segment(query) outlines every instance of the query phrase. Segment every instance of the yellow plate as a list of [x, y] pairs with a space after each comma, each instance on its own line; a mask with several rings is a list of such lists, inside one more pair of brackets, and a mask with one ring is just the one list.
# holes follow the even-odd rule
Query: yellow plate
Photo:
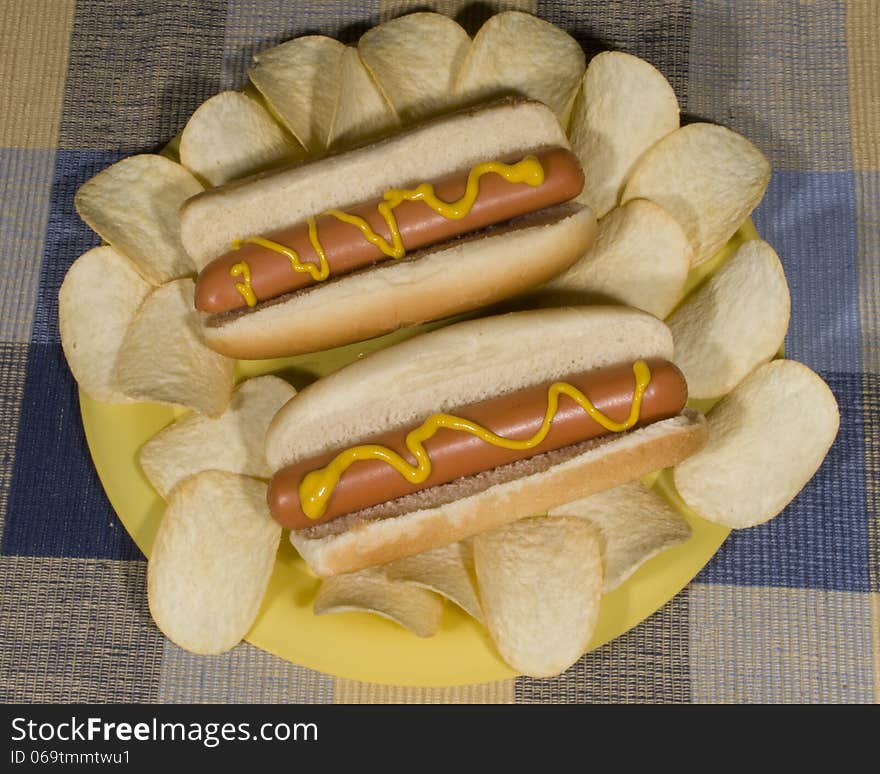
[[[365, 614], [349, 613], [316, 617], [310, 607], [318, 585], [285, 537], [281, 544], [275, 569], [260, 614], [246, 639], [254, 645], [292, 662], [330, 674], [371, 682], [418, 686], [447, 686], [490, 681], [514, 676], [514, 672], [500, 660], [486, 630], [452, 604], [447, 604], [439, 633], [423, 640], [387, 620]], [[180, 414], [180, 410], [152, 404], [111, 405], [94, 402], [80, 390], [81, 413], [92, 458], [113, 508], [140, 549], [149, 556], [164, 504], [140, 471], [136, 456], [141, 445]], [[713, 556], [730, 531], [698, 518], [677, 497], [666, 472], [653, 481], [655, 487], [676, 506], [692, 526], [692, 538], [645, 563], [629, 580], [603, 599], [599, 621], [590, 649], [596, 648], [629, 630], [676, 595]], [[326, 352], [282, 360], [239, 362], [238, 379], [270, 372], [278, 373], [299, 388], [357, 358], [441, 323], [437, 323]], [[686, 290], [692, 290], [745, 239], [758, 238], [752, 223], [747, 222], [719, 255], [690, 274]]]

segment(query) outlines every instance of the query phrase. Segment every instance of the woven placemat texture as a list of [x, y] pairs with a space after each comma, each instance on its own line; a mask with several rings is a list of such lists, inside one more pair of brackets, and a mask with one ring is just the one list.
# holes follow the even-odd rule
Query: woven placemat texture
[[[0, 697], [6, 702], [486, 702], [501, 703], [876, 702], [880, 697], [880, 132], [880, 10], [873, 0], [824, 1], [692, 0], [487, 2], [220, 0], [0, 0], [0, 67], [7, 105], [0, 113], [0, 231], [3, 235], [0, 338]], [[353, 44], [370, 26], [416, 8], [433, 8], [458, 19], [472, 35], [492, 12], [512, 7], [533, 12], [573, 34], [588, 55], [613, 48], [645, 57], [663, 71], [676, 89], [687, 120], [718, 121], [750, 137], [770, 158], [775, 172], [766, 196], [752, 218], [782, 259], [792, 291], [792, 321], [785, 352], [815, 368], [833, 389], [843, 412], [839, 438], [816, 478], [780, 517], [766, 525], [734, 534], [689, 587], [634, 630], [585, 657], [557, 679], [520, 679], [453, 688], [406, 688], [362, 683], [315, 672], [243, 644], [224, 656], [207, 658], [187, 654], [163, 638], [150, 619], [145, 602], [145, 562], [109, 506], [90, 460], [79, 416], [76, 388], [60, 352], [56, 294], [69, 264], [99, 240], [74, 213], [72, 195], [85, 180], [126, 154], [155, 151], [180, 130], [199, 103], [220, 90], [241, 87], [253, 53], [300, 34], [320, 32]]]

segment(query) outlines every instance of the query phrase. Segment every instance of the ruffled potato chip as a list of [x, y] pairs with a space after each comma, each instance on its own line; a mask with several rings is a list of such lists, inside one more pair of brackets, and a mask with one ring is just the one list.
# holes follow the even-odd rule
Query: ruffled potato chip
[[572, 148], [581, 161], [585, 175], [585, 187], [578, 200], [590, 206], [599, 219], [617, 204], [625, 182], [638, 158], [659, 140], [679, 127], [679, 105], [674, 91], [664, 76], [649, 63], [637, 57], [621, 52], [601, 52], [590, 61], [576, 97], [569, 132]]
[[780, 513], [807, 483], [822, 463], [836, 436], [840, 424], [836, 400], [825, 382], [805, 365], [791, 360], [774, 360], [757, 368], [708, 413], [709, 441], [704, 448], [674, 468], [674, 481], [678, 492], [688, 505], [707, 520], [733, 528], [750, 527], [767, 521]]
[[349, 46], [342, 55], [339, 97], [332, 123], [329, 139], [329, 143], [335, 149], [346, 145], [350, 145], [370, 137], [387, 131], [398, 123], [397, 115], [381, 92], [359, 57], [358, 50]]
[[770, 179], [771, 169], [766, 157], [746, 138], [724, 127], [706, 123], [695, 123], [683, 127], [667, 135], [640, 157], [626, 184], [621, 198], [622, 204], [634, 198], [647, 198], [663, 206], [682, 226], [694, 249], [694, 266], [709, 259], [724, 245], [762, 198]]
[[173, 489], [157, 533], [148, 564], [147, 588], [150, 611], [159, 629], [173, 642], [186, 650], [201, 654], [217, 654], [227, 651], [241, 641], [255, 621], [273, 569], [281, 535], [281, 527], [271, 518], [266, 501], [266, 484], [255, 479], [221, 471], [204, 471], [186, 479]]
[[91, 249], [79, 257], [72, 265], [65, 276], [59, 292], [59, 327], [63, 350], [72, 374], [80, 386], [93, 400], [111, 403], [125, 403], [134, 400], [121, 391], [114, 376], [118, 353], [130, 324], [142, 302], [152, 290], [152, 286], [137, 272], [129, 260], [107, 245]]
[[483, 622], [483, 617], [478, 594], [473, 559], [473, 548], [471, 539], [455, 543], [397, 560], [385, 566], [386, 575], [393, 580], [405, 580], [436, 592], [450, 600], [478, 621]]
[[776, 253], [768, 243], [753, 239], [744, 243], [721, 267], [671, 315], [667, 322], [673, 334], [675, 349], [674, 361], [686, 376], [690, 396], [694, 398], [713, 398], [726, 394], [760, 363], [767, 362], [779, 351], [787, 331], [790, 315], [790, 295], [783, 268]]
[[104, 169], [81, 186], [75, 196], [75, 206], [80, 216], [94, 231], [119, 252], [129, 258], [144, 277], [155, 285], [192, 274], [195, 267], [181, 244], [179, 209], [185, 200], [204, 189], [194, 176], [182, 166], [160, 155], [143, 154], [124, 159]]
[[507, 11], [490, 17], [478, 32], [465, 56], [455, 86], [455, 94], [460, 101], [477, 102], [503, 95], [518, 94], [543, 102], [551, 108], [563, 124], [569, 112], [575, 92], [585, 70], [585, 55], [576, 40], [552, 24], [529, 14], [518, 11]]
[[323, 579], [314, 602], [313, 610], [316, 615], [344, 612], [363, 612], [372, 613], [393, 621], [421, 637], [432, 637], [438, 629], [442, 612], [442, 599], [436, 594], [418, 585], [404, 581], [390, 579], [381, 568], [370, 568], [356, 572], [338, 575]]
[[453, 89], [455, 80], [471, 41], [464, 29], [449, 17], [437, 13], [421, 12], [399, 17], [371, 29], [362, 36], [358, 44], [358, 50], [364, 63], [374, 76], [386, 98], [405, 122], [411, 122], [442, 111], [454, 105]]
[[206, 347], [201, 338], [199, 323], [194, 307], [194, 281], [182, 278], [154, 290], [144, 301], [130, 325], [120, 348], [114, 376], [122, 393], [137, 400], [185, 406], [211, 416], [218, 416], [228, 404], [233, 384], [234, 361], [216, 353]]
[[550, 510], [550, 516], [574, 516], [585, 519], [599, 529], [604, 546], [604, 592], [612, 591], [629, 578], [644, 562], [666, 549], [687, 540], [691, 533], [690, 527], [674, 508], [660, 496], [637, 481], [635, 481]]
[[255, 55], [255, 66], [248, 70], [249, 78], [263, 96], [269, 107], [305, 149], [312, 155], [327, 149], [333, 119], [339, 97], [342, 61], [345, 45], [334, 39], [317, 35], [296, 38]]
[[599, 221], [596, 239], [590, 250], [570, 269], [543, 287], [539, 295], [542, 305], [548, 303], [579, 304], [609, 301], [639, 308], [661, 319], [665, 318], [681, 298], [692, 255], [690, 244], [679, 223], [659, 205], [644, 199], [636, 199], [614, 209]]
[[261, 478], [269, 478], [272, 472], [265, 459], [263, 446], [266, 429], [277, 410], [295, 394], [294, 388], [278, 377], [268, 375], [247, 380], [236, 388], [225, 411], [215, 419], [194, 413], [185, 415], [152, 437], [140, 450], [139, 459], [143, 471], [154, 488], [164, 499], [178, 482], [191, 475], [205, 469], [221, 470]]
[[226, 91], [209, 98], [196, 109], [183, 130], [179, 148], [181, 163], [213, 187], [287, 161], [305, 157], [305, 150], [281, 128], [260, 103], [241, 92]]
[[603, 573], [600, 536], [592, 524], [578, 517], [560, 516], [525, 519], [476, 536], [474, 540], [474, 555], [480, 595], [488, 629], [501, 655], [510, 666], [529, 677], [545, 677], [559, 674], [577, 661], [587, 648], [597, 622], [603, 582]]

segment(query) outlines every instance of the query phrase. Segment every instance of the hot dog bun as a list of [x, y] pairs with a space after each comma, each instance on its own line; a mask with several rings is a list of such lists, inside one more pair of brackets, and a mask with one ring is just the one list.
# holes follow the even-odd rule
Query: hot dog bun
[[275, 303], [269, 302], [252, 310], [203, 317], [202, 333], [208, 346], [226, 356], [244, 359], [269, 358], [325, 349], [376, 336], [407, 325], [452, 315], [494, 303], [543, 282], [573, 264], [588, 249], [596, 230], [591, 210], [565, 205], [517, 220], [516, 225], [489, 230], [472, 239], [462, 239], [412, 254], [413, 260], [392, 261], [302, 290]]
[[[651, 315], [623, 307], [589, 307], [520, 312], [456, 324], [424, 335], [366, 357], [306, 388], [280, 410], [267, 430], [266, 455], [272, 471], [391, 429], [408, 426], [426, 415], [528, 387], [579, 370], [596, 369], [641, 358], [672, 358], [672, 339], [667, 327]], [[437, 487], [291, 534], [292, 542], [315, 573], [325, 576], [352, 571], [438, 547], [621, 483], [681, 461], [704, 443], [706, 430], [702, 416], [686, 411], [678, 416], [630, 432], [570, 447]]]
[[[403, 261], [384, 261], [370, 268], [335, 277], [243, 311], [201, 315], [206, 343], [218, 352], [237, 358], [265, 358], [318, 350], [378, 335], [406, 325], [451, 315], [507, 298], [554, 277], [574, 263], [591, 245], [597, 228], [592, 212], [581, 204], [571, 203], [541, 210], [494, 227], [409, 254]], [[438, 179], [479, 163], [551, 146], [569, 147], [565, 134], [551, 110], [539, 102], [510, 98], [481, 107], [449, 114], [378, 142], [303, 165], [272, 172], [208, 191], [189, 200], [181, 211], [181, 237], [198, 268], [229, 251], [233, 240], [263, 236], [332, 208], [342, 209], [381, 197], [390, 188]]]
[[551, 111], [540, 102], [508, 98], [483, 107], [456, 112], [364, 146], [315, 161], [261, 174], [206, 191], [189, 199], [181, 208], [181, 238], [185, 248], [199, 270], [214, 258], [227, 251], [232, 240], [271, 232], [326, 209], [339, 208], [380, 197], [385, 190], [402, 183], [438, 178], [486, 158], [544, 146], [570, 147], [564, 131]]

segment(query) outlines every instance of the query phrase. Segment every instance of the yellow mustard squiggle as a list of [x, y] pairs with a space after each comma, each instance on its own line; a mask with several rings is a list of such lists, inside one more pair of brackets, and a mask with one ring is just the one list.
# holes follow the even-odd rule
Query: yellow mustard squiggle
[[651, 378], [651, 371], [641, 358], [633, 363], [635, 386], [629, 415], [624, 422], [617, 422], [602, 414], [579, 389], [565, 382], [554, 382], [548, 389], [547, 409], [541, 426], [531, 438], [520, 440], [504, 438], [470, 420], [443, 413], [431, 415], [423, 424], [408, 433], [405, 440], [406, 447], [417, 461], [414, 466], [396, 452], [382, 445], [368, 444], [352, 447], [341, 452], [325, 467], [309, 472], [300, 483], [298, 491], [303, 512], [309, 519], [318, 519], [325, 513], [328, 500], [343, 473], [355, 462], [363, 460], [380, 460], [390, 465], [412, 484], [422, 484], [431, 474], [431, 461], [423, 443], [431, 438], [442, 428], [466, 432], [498, 447], [514, 450], [529, 450], [540, 444], [549, 434], [552, 422], [558, 410], [559, 396], [564, 394], [571, 398], [596, 422], [611, 432], [622, 432], [634, 426], [639, 419], [643, 397]]
[[252, 287], [252, 281], [250, 267], [245, 261], [234, 264], [230, 269], [230, 276], [234, 278], [241, 277], [243, 281], [234, 285], [250, 307], [258, 303]]
[[[422, 183], [414, 189], [392, 189], [385, 192], [377, 208], [389, 230], [391, 242], [375, 232], [366, 219], [335, 209], [323, 213], [359, 229], [366, 240], [388, 257], [401, 260], [406, 254], [396, 217], [392, 211], [405, 201], [422, 201], [443, 217], [452, 220], [462, 219], [470, 212], [479, 194], [479, 180], [484, 174], [495, 173], [510, 183], [523, 183], [535, 187], [544, 183], [544, 169], [536, 157], [528, 156], [513, 165], [492, 161], [479, 164], [470, 170], [464, 194], [455, 202], [445, 202], [437, 196], [432, 183]], [[325, 281], [330, 273], [328, 259], [318, 236], [316, 218], [312, 216], [308, 218], [309, 240], [318, 258], [318, 263], [302, 262], [297, 250], [260, 236], [232, 240], [232, 250], [239, 250], [243, 244], [254, 244], [287, 256], [295, 273], [308, 272], [314, 281]], [[249, 306], [256, 306], [257, 300], [250, 285], [250, 280], [246, 278], [246, 289], [240, 282], [235, 285]], [[233, 270], [243, 266], [249, 268], [243, 260], [230, 269], [230, 276], [237, 277], [243, 274], [242, 268], [233, 275]]]

